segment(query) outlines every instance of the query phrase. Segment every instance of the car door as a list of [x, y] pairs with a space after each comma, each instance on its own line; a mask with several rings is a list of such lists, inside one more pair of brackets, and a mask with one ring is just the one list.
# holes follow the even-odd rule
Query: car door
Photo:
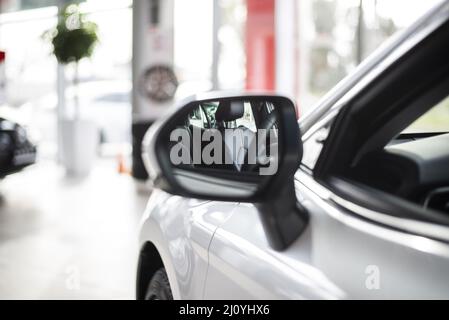
[[281, 252], [272, 250], [267, 242], [257, 210], [252, 204], [240, 204], [216, 231], [209, 247], [209, 264], [204, 295], [205, 299], [331, 299], [354, 298], [358, 299], [381, 298], [447, 298], [449, 294], [449, 286], [446, 279], [449, 268], [449, 249], [448, 245], [430, 239], [396, 230], [367, 221], [339, 208], [331, 200], [332, 193], [303, 172], [297, 172], [296, 188], [298, 199], [311, 215], [309, 227], [289, 248]]
[[[209, 265], [204, 294], [205, 298], [235, 299], [322, 298], [449, 298], [449, 283], [445, 280], [449, 271], [449, 244], [437, 236], [440, 232], [449, 235], [449, 228], [430, 221], [417, 221], [411, 214], [414, 210], [408, 206], [395, 208], [404, 212], [395, 215], [379, 206], [370, 206], [370, 202], [383, 202], [377, 194], [364, 192], [354, 196], [344, 193], [329, 182], [330, 174], [338, 174], [340, 164], [351, 159], [344, 159], [349, 154], [363, 151], [366, 146], [357, 139], [371, 142], [374, 135], [388, 137], [396, 127], [379, 124], [380, 132], [371, 132], [372, 136], [356, 136], [360, 128], [371, 126], [377, 118], [371, 114], [370, 110], [376, 102], [380, 119], [399, 125], [395, 118], [411, 120], [418, 115], [415, 99], [404, 101], [399, 99], [413, 93], [417, 100], [420, 92], [436, 88], [444, 75], [436, 70], [445, 70], [443, 54], [435, 50], [447, 41], [447, 4], [440, 9], [439, 16], [426, 17], [435, 23], [429, 31], [429, 23], [421, 21], [401, 44], [387, 50], [388, 54], [366, 71], [354, 87], [348, 87], [325, 111], [313, 113], [314, 121], [303, 134], [304, 150], [303, 164], [294, 177], [298, 204], [306, 208], [310, 218], [308, 227], [292, 245], [282, 252], [274, 251], [269, 247], [256, 209], [252, 204], [240, 204], [229, 218], [216, 230], [209, 249]], [[356, 190], [356, 185], [348, 184], [349, 188]], [[430, 81], [432, 77], [438, 77], [438, 81]]]
[[338, 288], [318, 269], [313, 265], [312, 246], [312, 236], [310, 227], [285, 251], [279, 252], [272, 249], [268, 244], [257, 209], [251, 204], [240, 204], [233, 211], [232, 215], [216, 231], [209, 248], [209, 265], [204, 294], [204, 299], [331, 299], [344, 297], [344, 293]]

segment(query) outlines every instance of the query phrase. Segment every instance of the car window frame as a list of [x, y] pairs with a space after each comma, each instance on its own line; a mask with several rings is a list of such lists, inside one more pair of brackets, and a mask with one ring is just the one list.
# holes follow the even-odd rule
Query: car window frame
[[[342, 123], [338, 123], [344, 118], [349, 116], [348, 111], [352, 100], [364, 91], [368, 85], [372, 85], [372, 80], [387, 70], [389, 66], [385, 68], [380, 68], [380, 66], [374, 66], [374, 69], [366, 74], [364, 79], [362, 79], [360, 85], [350, 89], [337, 100], [335, 101], [335, 105], [327, 109], [327, 111], [323, 112], [320, 120], [313, 125], [307, 124], [308, 129], [303, 136], [303, 142], [307, 142], [307, 140], [313, 138], [314, 134], [331, 120], [333, 121], [332, 127], [337, 127]], [[319, 171], [322, 168], [310, 170], [302, 164], [299, 170], [303, 172], [308, 172], [313, 176], [315, 181], [327, 189], [337, 197], [342, 194], [335, 185], [328, 183]], [[360, 202], [360, 195], [355, 197], [347, 194], [342, 195], [351, 201], [348, 202], [354, 201], [360, 205], [358, 210], [347, 207], [346, 209], [360, 217], [367, 218], [362, 211], [367, 210], [377, 213], [378, 218], [387, 216], [378, 211], [370, 204]], [[438, 237], [438, 235], [426, 232], [422, 232], [426, 227], [421, 225], [428, 225], [429, 221], [423, 221], [416, 223], [417, 221], [412, 219], [413, 225], [412, 231], [408, 230], [404, 231], [427, 236], [428, 237]], [[397, 63], [401, 60], [402, 55], [407, 54], [403, 52], [392, 61], [392, 64]], [[383, 219], [377, 219], [370, 215], [369, 220], [377, 220], [376, 223], [385, 224], [385, 221], [380, 221]], [[387, 223], [386, 226], [401, 230], [401, 226]], [[317, 161], [326, 156], [325, 150], [321, 150]], [[334, 133], [332, 131], [329, 136], [325, 138], [324, 144], [327, 144]], [[407, 216], [407, 210], [405, 210], [405, 216], [398, 218], [402, 221], [409, 220]], [[422, 213], [423, 209], [416, 205], [416, 210], [418, 207], [418, 213]], [[448, 17], [446, 15], [445, 19], [439, 26], [443, 25], [444, 22], [447, 22]], [[431, 33], [438, 28], [434, 30], [428, 32]], [[299, 124], [301, 128], [301, 120]], [[398, 205], [400, 207], [405, 204]]]

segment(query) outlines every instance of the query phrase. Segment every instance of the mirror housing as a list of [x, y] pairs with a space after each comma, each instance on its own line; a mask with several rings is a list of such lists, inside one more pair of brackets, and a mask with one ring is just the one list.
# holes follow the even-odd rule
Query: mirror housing
[[[307, 216], [302, 208], [298, 208], [294, 188], [293, 177], [301, 162], [303, 150], [294, 102], [285, 96], [246, 93], [234, 94], [212, 92], [205, 94], [191, 97], [181, 102], [164, 118], [153, 124], [145, 136], [143, 143], [143, 158], [151, 180], [154, 186], [174, 195], [216, 201], [249, 202], [255, 204], [259, 210], [271, 246], [280, 251], [294, 241], [307, 224]], [[206, 156], [213, 158], [215, 162], [208, 160]], [[213, 143], [215, 148], [210, 148]]]

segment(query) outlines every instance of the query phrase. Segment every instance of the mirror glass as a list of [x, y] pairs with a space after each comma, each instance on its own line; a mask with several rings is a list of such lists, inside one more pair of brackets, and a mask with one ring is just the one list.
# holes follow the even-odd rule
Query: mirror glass
[[[277, 172], [282, 159], [283, 141], [282, 137], [284, 133], [281, 129], [281, 108], [287, 99], [278, 101], [274, 98], [244, 98], [232, 98], [195, 102], [184, 108], [167, 124], [161, 137], [162, 152], [169, 165], [168, 171], [179, 186], [188, 192], [200, 195], [217, 195], [227, 197], [249, 197], [257, 192], [258, 188], [269, 181]], [[294, 108], [292, 102], [289, 107]]]

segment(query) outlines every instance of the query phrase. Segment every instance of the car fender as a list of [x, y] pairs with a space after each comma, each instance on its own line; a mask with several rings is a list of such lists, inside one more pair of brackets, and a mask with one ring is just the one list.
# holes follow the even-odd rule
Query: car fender
[[[155, 189], [151, 196], [141, 223], [140, 242], [141, 246], [148, 242], [152, 243], [158, 251], [167, 273], [174, 299], [199, 299], [203, 298], [204, 284], [206, 279], [208, 264], [208, 248], [214, 233], [224, 215], [219, 215], [218, 222], [209, 216], [216, 213], [216, 206], [211, 202], [173, 196], [159, 189]], [[223, 212], [228, 212], [228, 207], [222, 207]]]

